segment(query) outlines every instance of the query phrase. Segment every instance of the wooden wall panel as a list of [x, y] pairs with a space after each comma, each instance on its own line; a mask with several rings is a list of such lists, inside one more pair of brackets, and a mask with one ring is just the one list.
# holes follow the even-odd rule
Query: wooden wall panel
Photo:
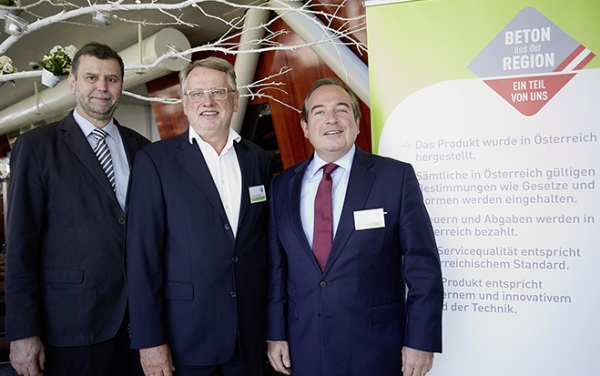
[[[179, 135], [186, 131], [189, 125], [181, 104], [165, 104], [152, 101], [151, 105], [161, 140]], [[146, 86], [150, 97], [163, 98], [179, 98], [181, 94], [179, 82], [177, 73], [173, 73], [147, 83]]]

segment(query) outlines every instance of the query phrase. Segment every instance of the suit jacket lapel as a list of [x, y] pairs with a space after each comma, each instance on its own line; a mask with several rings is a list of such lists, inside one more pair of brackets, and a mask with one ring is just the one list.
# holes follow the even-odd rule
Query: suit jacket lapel
[[61, 121], [60, 128], [62, 131], [61, 137], [66, 144], [73, 152], [82, 163], [85, 169], [87, 169], [100, 186], [103, 191], [110, 196], [113, 201], [118, 205], [119, 205], [114, 192], [102, 168], [92, 150], [85, 136], [74, 119], [72, 113]]
[[254, 173], [254, 168], [256, 168], [255, 158], [251, 155], [248, 146], [244, 143], [244, 139], [239, 142], [233, 142], [241, 172], [241, 198], [239, 214], [239, 223], [236, 225], [240, 225], [250, 202], [249, 189]]
[[300, 245], [311, 261], [316, 269], [320, 272], [320, 268], [313, 254], [312, 249], [305, 234], [301, 219], [300, 210], [300, 202], [303, 177], [306, 171], [306, 169], [313, 157], [311, 157], [298, 165], [295, 169], [295, 174], [288, 182], [287, 190], [288, 194], [287, 198], [288, 200], [287, 205], [290, 210], [291, 220], [292, 227]]
[[136, 146], [137, 146], [134, 140], [131, 136], [131, 130], [121, 126], [114, 118], [114, 122], [120, 134], [124, 147], [125, 152], [130, 169], [132, 168], [133, 164], [133, 157], [136, 151], [137, 153]]
[[213, 207], [215, 211], [219, 213], [226, 222], [228, 220], [217, 189], [202, 153], [196, 143], [192, 144], [189, 143], [189, 130], [180, 136], [177, 146], [182, 151], [176, 156], [182, 167]]
[[364, 209], [366, 201], [376, 176], [368, 170], [373, 164], [373, 162], [367, 153], [364, 152], [357, 147], [350, 175], [345, 199], [340, 219], [329, 257], [324, 272], [326, 273], [332, 266], [340, 255], [354, 230], [354, 213], [355, 211]]

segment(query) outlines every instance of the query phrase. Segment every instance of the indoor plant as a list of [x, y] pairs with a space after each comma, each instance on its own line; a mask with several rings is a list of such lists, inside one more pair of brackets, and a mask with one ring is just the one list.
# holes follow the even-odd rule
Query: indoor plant
[[72, 60], [77, 50], [75, 46], [71, 45], [63, 48], [62, 46], [56, 44], [50, 51], [49, 55], [44, 55], [43, 59], [39, 62], [43, 69], [48, 71], [57, 76], [62, 76], [70, 73], [71, 68]]
[[13, 66], [12, 60], [11, 58], [5, 55], [1, 55], [3, 56], [0, 56], [0, 74], [10, 74], [15, 73], [17, 72], [17, 68]]
[[42, 84], [49, 87], [54, 87], [60, 81], [61, 77], [69, 73], [70, 73], [73, 58], [78, 49], [72, 45], [63, 48], [61, 45], [55, 45], [50, 51], [49, 55], [44, 55], [43, 59], [39, 63], [43, 69], [42, 74]]
[[[18, 71], [16, 67], [13, 65], [12, 60], [11, 58], [5, 55], [1, 55], [3, 56], [0, 56], [0, 75], [16, 73]], [[0, 88], [4, 83], [4, 81], [0, 81]], [[16, 82], [13, 80], [8, 80], [14, 84]]]

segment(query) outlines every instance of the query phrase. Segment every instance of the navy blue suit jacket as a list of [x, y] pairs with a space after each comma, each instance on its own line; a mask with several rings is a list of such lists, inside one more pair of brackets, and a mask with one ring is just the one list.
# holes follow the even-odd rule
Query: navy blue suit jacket
[[[83, 346], [108, 340], [116, 334], [125, 317], [127, 302], [124, 267], [125, 214], [121, 208], [106, 176], [93, 151], [71, 113], [59, 122], [48, 124], [19, 135], [11, 153], [8, 210], [8, 241], [6, 275], [6, 340], [11, 341], [32, 336], [41, 336], [45, 344], [56, 346]], [[131, 129], [122, 127], [115, 121], [123, 142], [130, 167], [138, 150], [151, 142]]]
[[[413, 169], [409, 164], [365, 153], [357, 148], [351, 171], [342, 213], [325, 270], [321, 272], [302, 228], [299, 205], [302, 179], [310, 159], [288, 169], [273, 180], [271, 192], [269, 235], [268, 340], [286, 340], [289, 333], [292, 368], [295, 376], [366, 375], [401, 375], [401, 349], [403, 345], [424, 351], [441, 352], [441, 322], [443, 294], [440, 264], [432, 228]], [[355, 231], [354, 214], [359, 210], [384, 208], [385, 227]]]
[[[215, 184], [198, 145], [189, 143], [189, 131], [180, 136], [158, 142], [139, 152], [132, 175], [127, 236], [128, 258], [128, 280], [130, 296], [131, 338], [133, 348], [147, 348], [169, 343], [175, 365], [205, 366], [226, 363], [233, 355], [238, 339], [244, 360], [263, 360], [265, 353], [265, 307], [267, 202], [250, 203], [249, 187], [263, 186], [266, 190], [271, 177], [270, 157], [256, 145], [244, 140], [234, 144], [242, 175], [241, 207], [238, 224], [229, 223]], [[233, 236], [230, 225], [237, 226], [237, 236]]]

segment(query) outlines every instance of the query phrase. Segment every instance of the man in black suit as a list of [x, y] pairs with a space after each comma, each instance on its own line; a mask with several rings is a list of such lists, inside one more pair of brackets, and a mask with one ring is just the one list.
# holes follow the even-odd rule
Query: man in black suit
[[69, 83], [77, 104], [75, 110], [60, 121], [39, 127], [19, 136], [12, 151], [8, 214], [8, 240], [6, 278], [6, 338], [10, 343], [10, 360], [17, 373], [30, 376], [43, 375], [77, 376], [142, 375], [135, 352], [129, 350], [127, 303], [124, 268], [125, 206], [130, 170], [137, 150], [150, 143], [147, 139], [130, 129], [120, 126], [112, 116], [122, 96], [124, 66], [121, 57], [108, 46], [91, 42], [78, 51], [74, 58]]

